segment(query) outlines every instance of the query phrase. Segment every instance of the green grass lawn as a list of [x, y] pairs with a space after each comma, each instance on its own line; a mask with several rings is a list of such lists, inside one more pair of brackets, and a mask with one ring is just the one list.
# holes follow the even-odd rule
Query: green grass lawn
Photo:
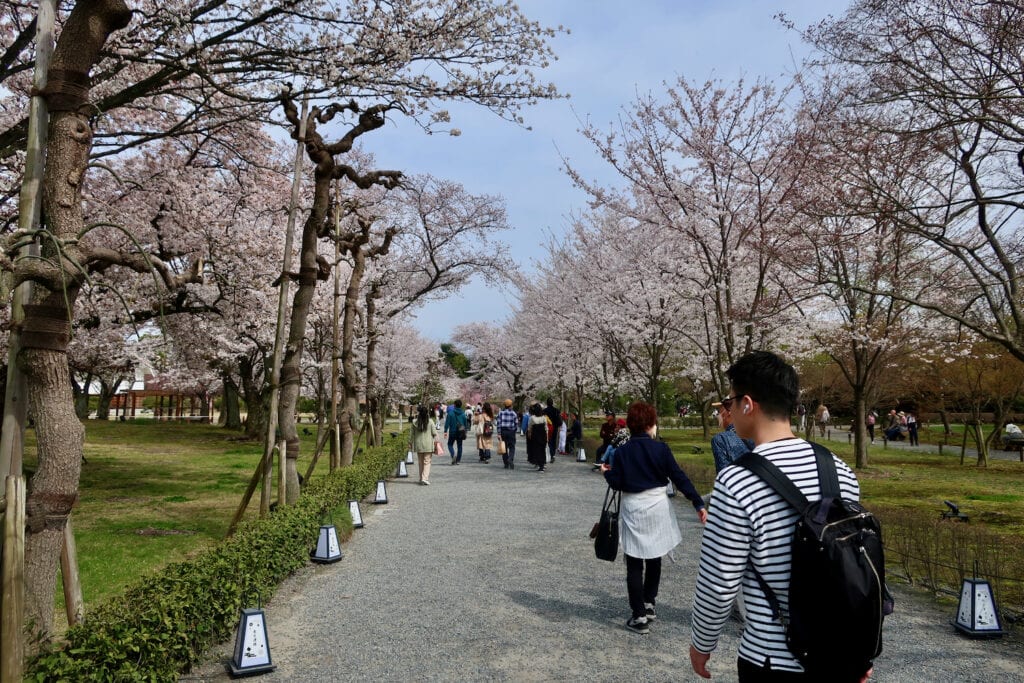
[[[80, 498], [72, 515], [79, 560], [79, 570], [86, 609], [120, 593], [127, 585], [169, 563], [187, 559], [192, 554], [222, 540], [263, 450], [259, 443], [238, 440], [238, 434], [210, 425], [139, 420], [126, 422], [86, 421], [85, 457], [80, 482]], [[304, 435], [299, 468], [304, 475], [314, 446], [313, 437]], [[26, 467], [35, 468], [35, 434], [29, 429], [26, 440]], [[247, 510], [248, 517], [258, 514], [259, 491]], [[58, 619], [64, 620], [63, 594], [58, 587]], [[316, 471], [326, 471], [328, 464], [323, 456]]]

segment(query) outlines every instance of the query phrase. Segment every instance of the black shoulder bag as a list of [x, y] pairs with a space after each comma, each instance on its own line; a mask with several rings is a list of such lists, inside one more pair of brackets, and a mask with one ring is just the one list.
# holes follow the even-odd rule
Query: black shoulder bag
[[601, 516], [591, 533], [594, 540], [595, 554], [598, 559], [614, 562], [617, 556], [619, 537], [619, 515], [620, 493], [609, 486], [606, 493]]

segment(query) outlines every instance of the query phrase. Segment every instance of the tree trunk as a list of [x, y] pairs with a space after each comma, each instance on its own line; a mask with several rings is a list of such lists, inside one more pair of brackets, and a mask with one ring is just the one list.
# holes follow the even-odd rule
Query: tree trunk
[[368, 439], [369, 445], [376, 446], [382, 444], [383, 426], [383, 411], [377, 389], [376, 354], [377, 336], [375, 316], [376, 312], [376, 300], [379, 290], [376, 283], [366, 295], [365, 321], [366, 329], [366, 384], [365, 388], [367, 415], [372, 417], [372, 426]]
[[241, 428], [241, 422], [239, 404], [239, 391], [237, 385], [228, 373], [224, 373], [222, 377], [222, 382], [224, 394], [222, 406], [221, 419], [223, 426], [227, 429], [237, 430]]
[[866, 425], [867, 409], [865, 387], [859, 383], [852, 386], [854, 401], [854, 421], [852, 425], [856, 468], [861, 469], [868, 466], [868, 442]]
[[239, 370], [243, 392], [247, 408], [247, 416], [245, 424], [245, 435], [247, 439], [261, 440], [266, 436], [270, 397], [270, 389], [266, 385], [265, 374], [258, 383], [252, 361], [247, 357], [242, 357], [239, 361]]
[[112, 385], [108, 384], [105, 380], [101, 379], [101, 390], [98, 399], [97, 415], [95, 419], [102, 420], [109, 420], [110, 404], [122, 381], [119, 377]]
[[[77, 277], [68, 277], [62, 290], [48, 292], [40, 286], [33, 299], [38, 306], [26, 306], [21, 350], [18, 357], [25, 374], [28, 408], [35, 421], [39, 464], [29, 487], [25, 560], [26, 616], [41, 637], [48, 638], [53, 624], [56, 579], [65, 525], [77, 496], [83, 451], [84, 428], [75, 413], [66, 349], [79, 285]], [[44, 176], [44, 211], [52, 237], [59, 242], [75, 240], [85, 225], [82, 213], [82, 183], [88, 164], [92, 138], [87, 104], [89, 76], [109, 35], [129, 22], [132, 14], [122, 0], [98, 0], [76, 3], [64, 25], [54, 52], [47, 97], [51, 117], [49, 124], [49, 145]], [[43, 240], [43, 257], [61, 259], [49, 240]]]
[[355, 437], [358, 427], [358, 377], [355, 366], [354, 357], [355, 321], [359, 296], [360, 284], [365, 271], [365, 255], [361, 248], [357, 247], [352, 250], [352, 268], [345, 294], [342, 324], [342, 347], [340, 353], [342, 370], [340, 380], [342, 399], [342, 409], [340, 417], [341, 427], [341, 467], [352, 465], [355, 449]]
[[301, 364], [309, 312], [316, 286], [319, 269], [317, 264], [319, 231], [327, 215], [331, 179], [318, 168], [315, 174], [313, 204], [309, 215], [304, 223], [301, 241], [298, 285], [293, 298], [288, 328], [288, 336], [281, 364], [278, 416], [279, 440], [286, 443], [285, 500], [289, 505], [297, 501], [300, 493], [297, 465], [300, 447], [296, 425], [297, 405], [302, 382]]
[[84, 383], [80, 386], [75, 382], [74, 377], [70, 377], [75, 397], [75, 412], [79, 419], [84, 420], [89, 418], [89, 400], [90, 396], [89, 392], [92, 379], [92, 374], [87, 372]]

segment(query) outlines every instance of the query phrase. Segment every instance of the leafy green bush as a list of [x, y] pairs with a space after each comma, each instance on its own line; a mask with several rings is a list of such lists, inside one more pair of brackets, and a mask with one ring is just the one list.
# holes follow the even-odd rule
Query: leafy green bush
[[925, 515], [921, 511], [878, 505], [871, 508], [883, 523], [887, 564], [906, 580], [936, 590], [958, 594], [963, 579], [974, 575], [974, 563], [977, 562], [978, 576], [991, 582], [1000, 606], [1005, 610], [1019, 611], [1024, 604], [1024, 585], [1019, 581], [1024, 574], [1024, 554], [1021, 542], [1015, 537], [978, 526], [940, 519], [938, 514]]
[[295, 505], [279, 509], [266, 518], [244, 523], [235, 535], [188, 562], [174, 564], [128, 588], [124, 594], [88, 614], [85, 623], [68, 630], [63, 646], [47, 648], [28, 663], [27, 681], [172, 681], [199, 658], [206, 648], [231, 637], [242, 607], [253, 606], [257, 597], [266, 601], [281, 581], [308, 562], [324, 514], [330, 512], [343, 533], [352, 529], [346, 503], [351, 498], [359, 499], [370, 493], [379, 479], [389, 477], [405, 450], [405, 441], [392, 438], [388, 443], [358, 456], [353, 465], [310, 482]]

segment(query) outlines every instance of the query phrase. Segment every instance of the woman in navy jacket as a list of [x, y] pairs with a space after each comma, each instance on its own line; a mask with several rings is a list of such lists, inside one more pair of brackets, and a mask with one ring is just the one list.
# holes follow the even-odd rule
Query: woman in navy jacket
[[601, 466], [610, 488], [622, 491], [619, 520], [620, 542], [627, 566], [627, 588], [632, 616], [626, 623], [627, 628], [639, 633], [648, 633], [650, 623], [656, 619], [655, 604], [660, 582], [661, 558], [675, 547], [682, 539], [667, 493], [667, 484], [670, 479], [681, 493], [692, 502], [701, 523], [706, 522], [707, 514], [704, 502], [687, 476], [679, 466], [666, 443], [655, 440], [657, 415], [653, 405], [637, 401], [629, 407], [626, 420], [631, 436], [629, 441], [616, 449], [613, 464]]

